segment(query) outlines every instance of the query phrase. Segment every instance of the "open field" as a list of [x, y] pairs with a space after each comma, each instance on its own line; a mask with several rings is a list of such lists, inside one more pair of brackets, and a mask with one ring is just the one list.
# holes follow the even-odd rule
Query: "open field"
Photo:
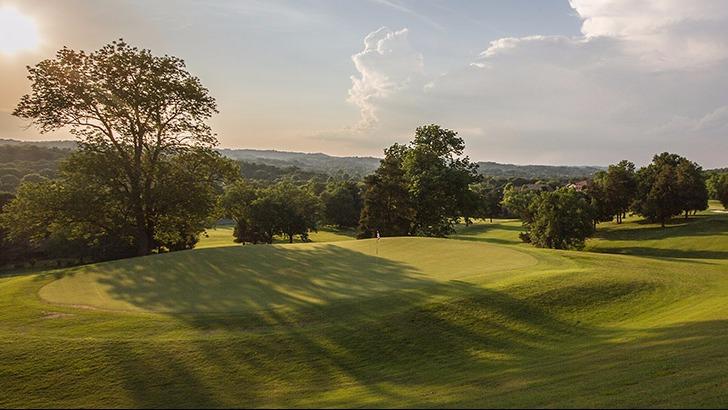
[[728, 398], [728, 214], [707, 211], [684, 223], [677, 219], [664, 230], [632, 219], [621, 225], [603, 223], [596, 238], [587, 242], [587, 252], [542, 250], [518, 243], [519, 221], [484, 222], [461, 228], [453, 239], [403, 238], [359, 241], [321, 242], [287, 245], [236, 246], [212, 235], [201, 242], [203, 249], [0, 278], [0, 406], [140, 407], [267, 406], [346, 406], [677, 407], [725, 407]]

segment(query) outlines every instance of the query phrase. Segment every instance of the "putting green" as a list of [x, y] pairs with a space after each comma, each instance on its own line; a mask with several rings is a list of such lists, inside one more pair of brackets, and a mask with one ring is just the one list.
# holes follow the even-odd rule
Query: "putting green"
[[490, 274], [537, 264], [537, 259], [530, 254], [516, 249], [479, 243], [427, 238], [384, 238], [379, 240], [350, 241], [337, 243], [223, 247], [151, 256], [85, 266], [65, 271], [60, 278], [43, 287], [38, 294], [45, 300], [53, 303], [111, 310], [189, 313], [194, 312], [255, 312], [259, 310], [277, 308], [292, 309], [314, 305], [323, 305], [336, 300], [382, 296], [388, 292], [414, 290], [451, 280], [484, 281]]

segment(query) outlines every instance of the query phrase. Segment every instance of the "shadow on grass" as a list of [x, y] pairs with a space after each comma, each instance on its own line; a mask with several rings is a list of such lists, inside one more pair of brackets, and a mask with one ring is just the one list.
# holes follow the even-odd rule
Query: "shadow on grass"
[[[349, 385], [375, 399], [375, 403], [417, 406], [421, 387], [434, 383], [445, 385], [466, 374], [497, 375], [532, 354], [540, 355], [556, 348], [566, 338], [580, 334], [580, 330], [551, 316], [533, 305], [505, 294], [454, 281], [425, 290], [414, 291], [406, 296], [408, 308], [372, 316], [372, 304], [355, 304], [321, 312], [331, 316], [324, 327], [295, 326], [264, 334], [255, 333], [222, 338], [216, 337], [191, 341], [189, 346], [181, 348], [172, 344], [156, 344], [152, 355], [149, 347], [142, 351], [115, 344], [110, 345], [124, 374], [124, 385], [138, 406], [149, 407], [168, 405], [187, 407], [264, 406], [308, 406], [312, 403], [324, 406], [350, 406], [356, 403], [345, 396], [327, 401], [326, 394]], [[203, 330], [229, 332], [238, 330], [238, 323], [232, 315], [227, 320], [209, 321], [203, 316], [171, 315], [198, 326]], [[265, 321], [289, 325], [291, 318], [277, 309], [264, 312]], [[447, 302], [428, 303], [433, 294], [451, 296]], [[164, 381], [164, 387], [146, 385], [155, 380]], [[195, 358], [180, 360], [174, 358], [181, 353]], [[197, 369], [189, 368], [196, 362]]]
[[232, 312], [242, 313], [281, 308], [288, 309], [322, 305], [334, 300], [370, 297], [387, 291], [414, 289], [430, 284], [429, 280], [411, 266], [333, 245], [300, 248], [284, 246], [270, 246], [202, 249], [191, 252], [181, 252], [127, 260], [124, 264], [116, 263], [114, 269], [100, 270], [99, 282], [107, 286], [109, 295], [145, 310], [180, 313], [189, 312], [203, 313]]
[[[488, 407], [497, 406], [520, 407], [613, 407], [678, 406], [719, 407], [725, 403], [728, 361], [728, 321], [697, 322], [654, 329], [628, 341], [615, 342], [616, 330], [574, 328], [503, 294], [484, 292], [450, 303], [426, 306], [376, 321], [350, 322], [313, 331], [302, 329], [237, 340], [198, 340], [183, 348], [161, 344], [154, 349], [111, 345], [123, 374], [123, 384], [139, 407], [170, 405], [177, 407], [282, 406], [327, 406]], [[449, 389], [460, 389], [454, 395]], [[338, 389], [354, 389], [346, 393]]]
[[[384, 403], [406, 400], [406, 393], [393, 391], [385, 385], [418, 386], [434, 381], [447, 382], [447, 374], [475, 367], [482, 371], [493, 371], [530, 352], [547, 349], [579, 331], [534, 305], [501, 292], [458, 281], [440, 282], [427, 278], [411, 266], [331, 245], [322, 245], [314, 248], [276, 247], [258, 248], [254, 258], [240, 258], [242, 249], [205, 249], [166, 261], [163, 254], [143, 263], [131, 260], [128, 268], [110, 271], [99, 281], [110, 287], [109, 295], [145, 309], [170, 310], [165, 314], [199, 330], [205, 337], [187, 342], [154, 343], [150, 345], [110, 343], [107, 354], [123, 374], [124, 389], [138, 407], [167, 405], [187, 407], [213, 406], [304, 405], [303, 398], [319, 397], [346, 384], [356, 386]], [[480, 361], [480, 356], [499, 359]]]
[[607, 240], [620, 240], [624, 241], [633, 240], [637, 241], [642, 240], [655, 240], [678, 237], [691, 236], [701, 236], [728, 235], [728, 215], [699, 215], [692, 216], [687, 220], [677, 218], [672, 220], [670, 224], [666, 225], [664, 228], [644, 220], [633, 222], [630, 224], [643, 225], [655, 225], [647, 227], [641, 226], [638, 228], [630, 229], [629, 224], [619, 225], [612, 225], [606, 229], [602, 228], [598, 230], [595, 237]]
[[[522, 226], [518, 225], [505, 224], [497, 222], [491, 223], [487, 222], [477, 223], [466, 226], [462, 225], [456, 228], [456, 233], [451, 236], [452, 238], [464, 240], [478, 241], [497, 244], [509, 245], [523, 243], [518, 237], [518, 233], [523, 232]], [[496, 234], [497, 231], [506, 231], [509, 233], [503, 234]], [[506, 237], [501, 237], [487, 236], [492, 234]], [[508, 234], [512, 232], [512, 237], [507, 237], [511, 235]]]
[[662, 248], [644, 247], [633, 246], [629, 247], [616, 247], [612, 248], [603, 246], [589, 250], [592, 252], [629, 255], [670, 259], [728, 259], [728, 251], [696, 250], [664, 249]]

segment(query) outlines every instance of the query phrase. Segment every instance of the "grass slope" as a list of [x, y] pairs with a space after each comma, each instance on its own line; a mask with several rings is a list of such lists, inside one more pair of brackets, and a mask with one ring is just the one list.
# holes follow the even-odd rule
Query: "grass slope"
[[728, 399], [728, 262], [722, 252], [728, 248], [728, 215], [708, 211], [685, 223], [677, 221], [663, 232], [634, 220], [618, 226], [604, 223], [597, 238], [588, 242], [589, 253], [543, 250], [517, 244], [518, 223], [510, 220], [461, 227], [457, 236], [462, 239], [384, 238], [376, 249], [376, 241], [209, 248], [0, 279], [0, 407], [163, 407], [289, 406], [524, 407], [724, 407]]

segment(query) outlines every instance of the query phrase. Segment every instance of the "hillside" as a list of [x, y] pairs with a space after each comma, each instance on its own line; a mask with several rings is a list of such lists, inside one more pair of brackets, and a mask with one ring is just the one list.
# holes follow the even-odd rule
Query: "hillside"
[[201, 249], [0, 278], [0, 360], [1, 406], [82, 407], [207, 407], [320, 407], [722, 407], [728, 400], [728, 257], [728, 214], [708, 211], [686, 222], [677, 219], [662, 233], [636, 219], [621, 225], [602, 224], [598, 237], [587, 244], [592, 253], [538, 249], [517, 242], [518, 221], [498, 221], [461, 227], [455, 239], [406, 238], [283, 245], [240, 246], [232, 243], [228, 232], [220, 231], [203, 240]]
[[[345, 173], [352, 176], [361, 177], [372, 173], [379, 165], [380, 158], [370, 157], [340, 157], [319, 153], [307, 153], [270, 150], [238, 149], [220, 148], [220, 152], [227, 157], [247, 163], [252, 163], [282, 168], [295, 167], [305, 172], [321, 173], [331, 175]], [[520, 165], [478, 161], [480, 174], [503, 178], [547, 179], [573, 179], [589, 177], [596, 172], [606, 168], [595, 166], [564, 166], [542, 165]], [[75, 141], [23, 141], [8, 139], [0, 139], [0, 146], [7, 145], [23, 145], [50, 148], [75, 149], [76, 145]]]
[[513, 178], [544, 179], [573, 179], [590, 177], [600, 170], [606, 169], [606, 167], [590, 166], [564, 166], [542, 165], [524, 165], [504, 164], [493, 162], [478, 162], [480, 174], [486, 175], [494, 177]]
[[329, 174], [346, 173], [353, 176], [365, 176], [374, 171], [379, 165], [380, 159], [372, 157], [340, 157], [332, 156], [321, 153], [307, 153], [266, 150], [240, 149], [218, 149], [222, 154], [228, 157], [245, 162], [250, 162], [280, 167], [296, 167], [306, 171], [317, 172]]

